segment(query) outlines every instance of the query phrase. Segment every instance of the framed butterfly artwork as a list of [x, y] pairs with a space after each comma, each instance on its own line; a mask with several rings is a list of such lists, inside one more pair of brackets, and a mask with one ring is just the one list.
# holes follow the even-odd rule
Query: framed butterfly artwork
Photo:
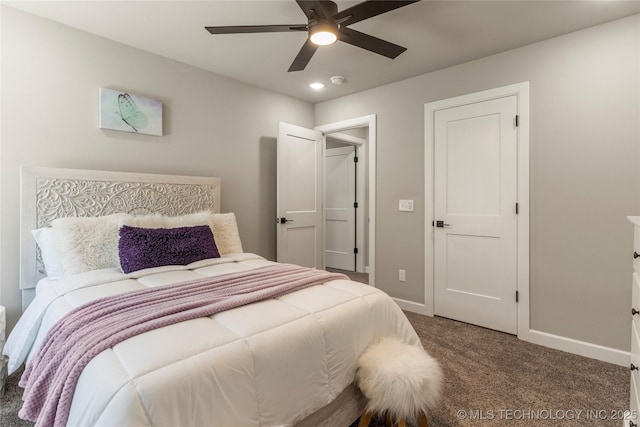
[[99, 128], [158, 136], [162, 136], [162, 103], [154, 99], [121, 91], [103, 88], [99, 88]]

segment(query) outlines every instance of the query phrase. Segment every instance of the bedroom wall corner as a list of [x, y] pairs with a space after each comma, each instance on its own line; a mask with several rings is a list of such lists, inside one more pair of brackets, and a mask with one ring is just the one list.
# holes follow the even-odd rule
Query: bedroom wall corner
[[[90, 34], [2, 5], [0, 14], [2, 49], [1, 97], [0, 164], [0, 227], [3, 231], [0, 249], [0, 294], [7, 309], [9, 331], [21, 313], [18, 261], [19, 247], [20, 166], [41, 166], [79, 169], [222, 177], [222, 211], [236, 213], [244, 250], [275, 260], [275, 141], [278, 121], [284, 121], [306, 127], [313, 127], [313, 104], [258, 88]], [[163, 101], [164, 136], [160, 137], [108, 130], [98, 128], [98, 90], [103, 87], [127, 91]]]

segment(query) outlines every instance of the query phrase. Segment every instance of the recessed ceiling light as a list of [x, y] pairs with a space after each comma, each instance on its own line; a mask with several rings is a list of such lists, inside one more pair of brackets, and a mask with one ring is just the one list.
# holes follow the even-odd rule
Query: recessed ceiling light
[[309, 84], [309, 87], [315, 90], [320, 90], [324, 88], [325, 86], [325, 84], [320, 82], [314, 82]]

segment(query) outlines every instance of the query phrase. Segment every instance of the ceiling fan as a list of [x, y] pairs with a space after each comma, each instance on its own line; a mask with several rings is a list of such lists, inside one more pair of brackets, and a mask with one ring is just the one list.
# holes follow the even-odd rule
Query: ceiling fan
[[308, 19], [308, 24], [292, 25], [265, 25], [204, 27], [212, 34], [262, 33], [266, 32], [308, 32], [308, 38], [291, 65], [287, 71], [300, 71], [304, 69], [320, 45], [332, 44], [338, 40], [393, 59], [406, 50], [406, 48], [352, 29], [347, 26], [419, 1], [415, 0], [404, 1], [398, 0], [385, 1], [379, 0], [368, 0], [346, 9], [338, 12], [336, 3], [328, 0], [295, 0]]

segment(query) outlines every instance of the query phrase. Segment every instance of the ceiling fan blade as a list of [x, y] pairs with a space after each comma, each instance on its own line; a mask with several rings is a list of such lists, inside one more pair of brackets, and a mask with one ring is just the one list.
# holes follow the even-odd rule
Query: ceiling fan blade
[[313, 43], [308, 39], [307, 40], [301, 49], [291, 65], [288, 70], [289, 72], [294, 71], [299, 71], [304, 70], [306, 66], [318, 48], [318, 46]]
[[350, 28], [340, 28], [339, 40], [347, 43], [381, 55], [392, 59], [395, 58], [406, 50], [406, 48], [367, 34], [359, 32]]
[[368, 0], [341, 11], [332, 18], [337, 21], [346, 18], [341, 23], [342, 26], [346, 26], [370, 18], [399, 8], [419, 1], [421, 0], [397, 0], [388, 1], [376, 0]]
[[307, 25], [252, 25], [250, 26], [226, 26], [206, 27], [204, 28], [212, 34], [226, 34], [249, 33], [279, 32], [300, 31], [307, 31]]
[[[309, 19], [319, 18], [323, 18], [327, 19], [332, 17], [333, 15], [337, 13], [337, 5], [333, 1], [323, 0], [296, 0], [297, 3]], [[314, 15], [312, 11], [315, 11], [317, 16]]]

